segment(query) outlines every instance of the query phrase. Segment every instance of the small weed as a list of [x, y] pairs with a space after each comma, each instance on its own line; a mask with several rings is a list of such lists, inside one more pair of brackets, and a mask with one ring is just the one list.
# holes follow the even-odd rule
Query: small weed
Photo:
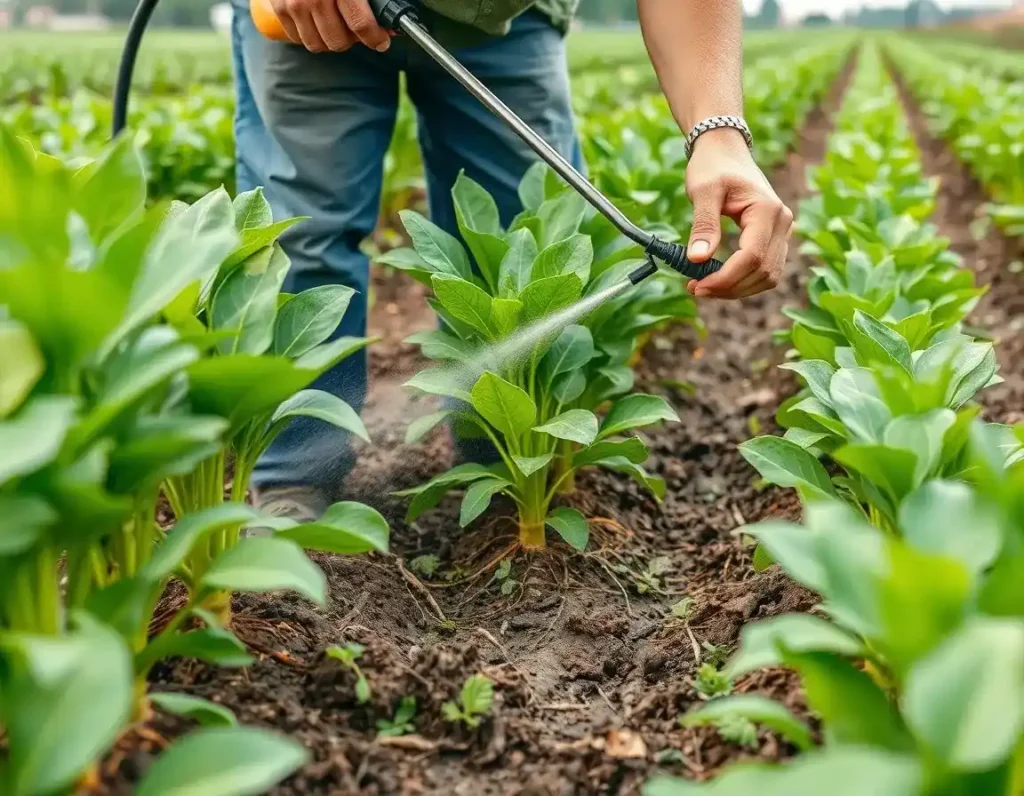
[[429, 579], [433, 577], [438, 571], [440, 564], [439, 558], [435, 555], [422, 555], [413, 559], [410, 563], [410, 568], [416, 573]]
[[705, 662], [713, 666], [718, 667], [725, 663], [729, 656], [729, 648], [725, 645], [718, 645], [712, 644], [704, 640], [701, 645], [704, 651], [702, 657]]
[[660, 592], [662, 589], [662, 577], [671, 568], [671, 562], [669, 558], [664, 556], [660, 556], [653, 559], [649, 562], [645, 571], [635, 577], [637, 591], [641, 594], [652, 592]]
[[758, 748], [757, 728], [750, 720], [745, 717], [737, 715], [727, 715], [718, 720], [715, 724], [716, 729], [723, 740], [745, 747], [754, 749]]
[[442, 706], [442, 710], [445, 720], [452, 722], [460, 722], [469, 728], [474, 729], [480, 726], [482, 716], [490, 712], [493, 702], [494, 695], [492, 682], [486, 677], [482, 675], [474, 675], [467, 679], [462, 688], [457, 702], [453, 700], [446, 701]]
[[349, 643], [344, 646], [330, 646], [325, 651], [328, 656], [338, 661], [355, 675], [357, 679], [355, 691], [358, 702], [363, 705], [370, 700], [372, 693], [368, 682], [357, 662], [365, 651], [365, 646], [355, 643]]
[[505, 596], [509, 596], [513, 593], [519, 583], [513, 578], [511, 573], [512, 565], [511, 559], [507, 558], [500, 562], [493, 576], [493, 581], [500, 583], [500, 591]]
[[699, 668], [694, 683], [695, 688], [703, 697], [711, 698], [726, 695], [731, 692], [731, 684], [728, 677], [713, 664], [704, 662]]
[[672, 605], [670, 610], [673, 617], [687, 625], [693, 612], [695, 601], [692, 597], [684, 597]]
[[416, 731], [413, 722], [416, 712], [416, 701], [414, 696], [406, 696], [401, 699], [392, 720], [378, 720], [376, 724], [379, 735], [392, 737], [405, 735]]

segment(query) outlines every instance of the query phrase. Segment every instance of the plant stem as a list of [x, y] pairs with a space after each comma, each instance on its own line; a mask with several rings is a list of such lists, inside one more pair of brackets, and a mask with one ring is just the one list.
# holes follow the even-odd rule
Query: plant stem
[[525, 521], [521, 516], [519, 526], [519, 540], [521, 547], [529, 549], [540, 549], [546, 547], [545, 530], [544, 521]]

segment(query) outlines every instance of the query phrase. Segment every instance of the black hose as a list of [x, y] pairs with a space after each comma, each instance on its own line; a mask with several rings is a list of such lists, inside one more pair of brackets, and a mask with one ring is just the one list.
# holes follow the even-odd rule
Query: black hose
[[126, 125], [130, 90], [135, 63], [142, 37], [147, 27], [158, 0], [140, 0], [131, 19], [121, 56], [113, 100], [112, 136], [116, 137], [123, 131]]

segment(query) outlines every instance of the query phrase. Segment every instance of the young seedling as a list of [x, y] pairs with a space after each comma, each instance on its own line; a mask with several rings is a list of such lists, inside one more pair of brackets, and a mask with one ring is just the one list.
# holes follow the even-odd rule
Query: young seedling
[[662, 591], [662, 578], [671, 566], [671, 561], [668, 557], [662, 556], [653, 558], [649, 561], [645, 570], [636, 577], [636, 586], [637, 590], [641, 595], [651, 591], [656, 592]]
[[711, 663], [703, 663], [698, 670], [694, 682], [695, 689], [705, 698], [712, 698], [730, 694], [732, 686], [728, 676]]
[[428, 579], [433, 577], [438, 571], [440, 564], [439, 558], [435, 555], [422, 555], [415, 558], [410, 562], [410, 568], [416, 573]]
[[387, 737], [401, 736], [415, 731], [414, 719], [417, 707], [415, 697], [407, 696], [401, 699], [392, 719], [381, 719], [376, 722], [379, 735]]
[[715, 727], [722, 739], [741, 746], [754, 749], [758, 748], [757, 726], [745, 717], [733, 714], [724, 716], [715, 723]]
[[328, 656], [338, 661], [355, 675], [356, 679], [355, 693], [359, 704], [365, 704], [370, 700], [372, 693], [368, 682], [357, 662], [365, 651], [365, 647], [357, 643], [351, 642], [343, 646], [330, 646], [325, 651]]
[[518, 583], [512, 576], [511, 571], [512, 565], [511, 558], [505, 558], [499, 564], [492, 579], [500, 584], [500, 591], [505, 596], [511, 595], [515, 590]]
[[484, 675], [473, 675], [467, 679], [461, 690], [458, 701], [450, 700], [445, 702], [441, 708], [445, 719], [450, 722], [459, 722], [471, 729], [479, 728], [483, 716], [490, 712], [493, 702], [494, 695], [492, 682]]

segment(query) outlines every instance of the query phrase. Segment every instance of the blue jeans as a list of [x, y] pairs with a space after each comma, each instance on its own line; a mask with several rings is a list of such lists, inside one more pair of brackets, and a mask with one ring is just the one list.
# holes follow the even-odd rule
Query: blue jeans
[[[243, 0], [235, 0], [234, 49], [238, 98], [236, 126], [240, 190], [262, 183], [276, 219], [310, 215], [311, 219], [290, 229], [281, 241], [293, 263], [285, 289], [293, 293], [327, 283], [343, 284], [358, 290], [336, 334], [362, 336], [366, 335], [369, 262], [359, 247], [376, 227], [382, 191], [383, 162], [397, 117], [400, 72], [405, 72], [408, 93], [418, 113], [418, 138], [425, 167], [431, 220], [456, 236], [458, 232], [450, 190], [462, 168], [495, 197], [505, 225], [521, 210], [516, 187], [537, 156], [412, 42], [396, 38], [387, 54], [379, 54], [359, 45], [345, 53], [314, 54], [294, 45], [269, 41], [256, 31]], [[560, 152], [580, 165], [581, 157], [572, 116], [564, 38], [541, 14], [529, 11], [515, 20], [508, 35], [454, 51], [457, 58]], [[298, 419], [285, 430], [259, 462], [253, 481], [262, 486], [301, 484], [330, 490], [345, 474], [352, 461], [344, 433], [313, 419]], [[347, 359], [313, 385], [338, 395], [360, 411], [366, 395], [367, 361], [365, 351]]]

